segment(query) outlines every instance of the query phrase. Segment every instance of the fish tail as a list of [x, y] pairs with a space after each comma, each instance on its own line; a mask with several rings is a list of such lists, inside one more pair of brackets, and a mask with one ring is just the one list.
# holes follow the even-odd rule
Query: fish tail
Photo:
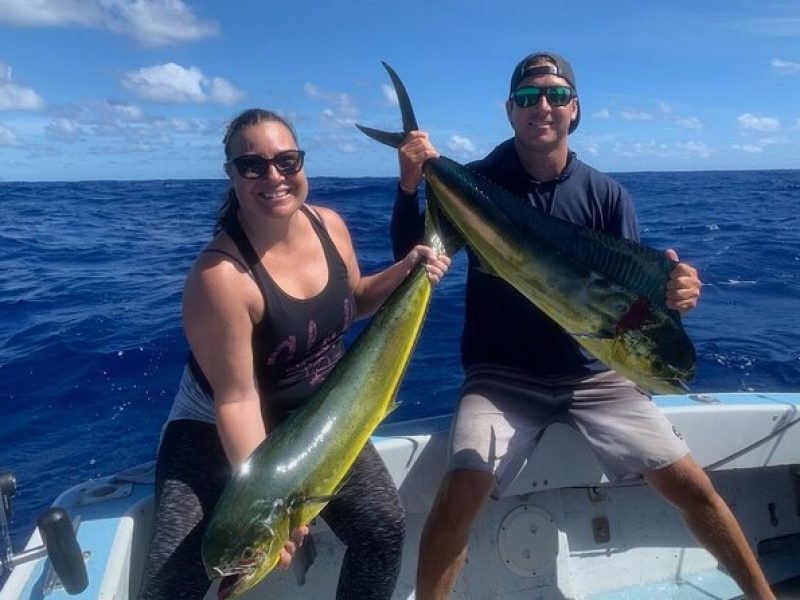
[[387, 63], [382, 61], [382, 64], [387, 71], [391, 79], [395, 89], [401, 111], [403, 126], [403, 132], [389, 132], [375, 129], [356, 124], [359, 129], [368, 136], [383, 144], [396, 148], [400, 145], [408, 133], [418, 129], [416, 118], [408, 94], [404, 85], [397, 74]]
[[397, 95], [402, 117], [404, 133], [419, 129], [417, 123], [407, 90], [397, 74], [387, 63], [382, 61], [382, 64], [387, 71], [391, 79]]
[[[438, 206], [438, 201], [432, 188], [427, 185], [424, 238], [425, 243], [435, 249], [437, 253], [452, 256], [465, 245], [463, 238], [444, 216]], [[418, 130], [418, 125], [408, 93], [401, 79], [391, 66], [382, 60], [382, 64], [388, 73], [395, 89], [401, 113], [403, 125], [403, 132], [388, 132], [356, 124], [356, 127], [369, 137], [379, 142], [397, 149], [410, 131]]]
[[405, 138], [405, 132], [389, 132], [375, 129], [356, 124], [356, 127], [371, 138], [379, 142], [392, 147], [398, 148]]

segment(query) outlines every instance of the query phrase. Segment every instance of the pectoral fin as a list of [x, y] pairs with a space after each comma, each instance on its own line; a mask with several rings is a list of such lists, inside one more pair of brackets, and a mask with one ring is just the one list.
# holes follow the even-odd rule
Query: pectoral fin
[[[324, 496], [296, 496], [289, 501], [289, 509], [293, 516], [297, 514], [302, 510], [306, 510], [318, 506], [320, 510], [329, 502], [335, 498], [336, 493]], [[292, 526], [294, 527], [299, 526], [299, 523], [295, 524], [293, 518]]]

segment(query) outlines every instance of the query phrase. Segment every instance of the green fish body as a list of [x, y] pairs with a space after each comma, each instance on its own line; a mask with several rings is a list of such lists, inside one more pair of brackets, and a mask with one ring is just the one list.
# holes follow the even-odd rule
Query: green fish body
[[[696, 359], [694, 348], [684, 330], [678, 313], [666, 307], [666, 286], [674, 264], [663, 253], [639, 243], [618, 238], [548, 215], [479, 174], [445, 157], [427, 160], [423, 167], [430, 197], [480, 260], [485, 270], [501, 277], [557, 323], [594, 356], [624, 376], [652, 391], [664, 393], [682, 392], [695, 373]], [[390, 133], [359, 126], [368, 136], [396, 148], [407, 132], [416, 129], [416, 120], [406, 90], [396, 73], [384, 63], [396, 89], [403, 116], [404, 133]]]
[[624, 376], [653, 391], [667, 393], [682, 392], [695, 371], [695, 353], [677, 312], [666, 307], [666, 286], [674, 264], [663, 253], [636, 242], [617, 238], [547, 215], [478, 174], [445, 157], [427, 161], [424, 167], [426, 179], [435, 191], [441, 209], [489, 271], [504, 279], [558, 324], [594, 356]]
[[[309, 523], [338, 490], [355, 460], [376, 428], [390, 410], [422, 325], [431, 294], [431, 285], [423, 265], [418, 265], [375, 315], [329, 376], [306, 403], [270, 435], [237, 470], [218, 501], [203, 537], [202, 556], [209, 578], [224, 578], [219, 591], [219, 598], [236, 598], [253, 587], [277, 565], [281, 551], [293, 528]], [[444, 248], [434, 234], [430, 243], [441, 252]]]

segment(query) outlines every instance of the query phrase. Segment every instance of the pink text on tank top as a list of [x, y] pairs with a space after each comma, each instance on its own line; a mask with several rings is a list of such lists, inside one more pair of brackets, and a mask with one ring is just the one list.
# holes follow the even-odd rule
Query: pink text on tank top
[[[290, 335], [279, 344], [267, 359], [266, 364], [271, 367], [280, 361], [288, 363], [283, 382], [293, 382], [306, 380], [311, 387], [315, 386], [322, 382], [337, 364], [343, 353], [341, 346], [337, 344], [342, 335], [351, 325], [354, 319], [354, 307], [350, 298], [346, 298], [343, 303], [343, 316], [340, 328], [329, 331], [327, 335], [317, 343], [318, 327], [314, 319], [309, 319], [306, 331], [306, 343], [307, 355], [295, 363], [295, 359], [297, 352], [297, 339], [296, 335]], [[333, 350], [334, 345], [338, 347]]]

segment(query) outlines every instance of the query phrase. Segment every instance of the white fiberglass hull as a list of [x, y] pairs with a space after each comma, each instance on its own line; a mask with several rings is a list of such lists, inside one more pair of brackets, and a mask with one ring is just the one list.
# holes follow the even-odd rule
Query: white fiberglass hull
[[[671, 598], [735, 598], [742, 592], [690, 535], [675, 511], [640, 480], [610, 486], [585, 442], [571, 429], [559, 425], [549, 428], [532, 460], [502, 498], [490, 501], [472, 531], [468, 562], [458, 582], [454, 598], [554, 599]], [[717, 489], [731, 506], [773, 583], [800, 577], [800, 394], [743, 393], [656, 397], [657, 401], [687, 440], [697, 461], [707, 468]], [[149, 535], [152, 512], [152, 464], [143, 466], [69, 489], [54, 502], [79, 519], [78, 538], [86, 558], [90, 586], [78, 596], [69, 596], [59, 587], [45, 558], [16, 567], [0, 593], [0, 600], [80, 598], [123, 600], [136, 597]], [[447, 418], [385, 426], [374, 441], [400, 490], [409, 519], [402, 568], [395, 599], [413, 598], [419, 536], [446, 464]], [[246, 598], [333, 598], [343, 547], [319, 519], [312, 528], [319, 554], [300, 587], [292, 571], [273, 573]], [[37, 532], [33, 534], [29, 547], [40, 543]], [[216, 598], [213, 586], [206, 598]]]

